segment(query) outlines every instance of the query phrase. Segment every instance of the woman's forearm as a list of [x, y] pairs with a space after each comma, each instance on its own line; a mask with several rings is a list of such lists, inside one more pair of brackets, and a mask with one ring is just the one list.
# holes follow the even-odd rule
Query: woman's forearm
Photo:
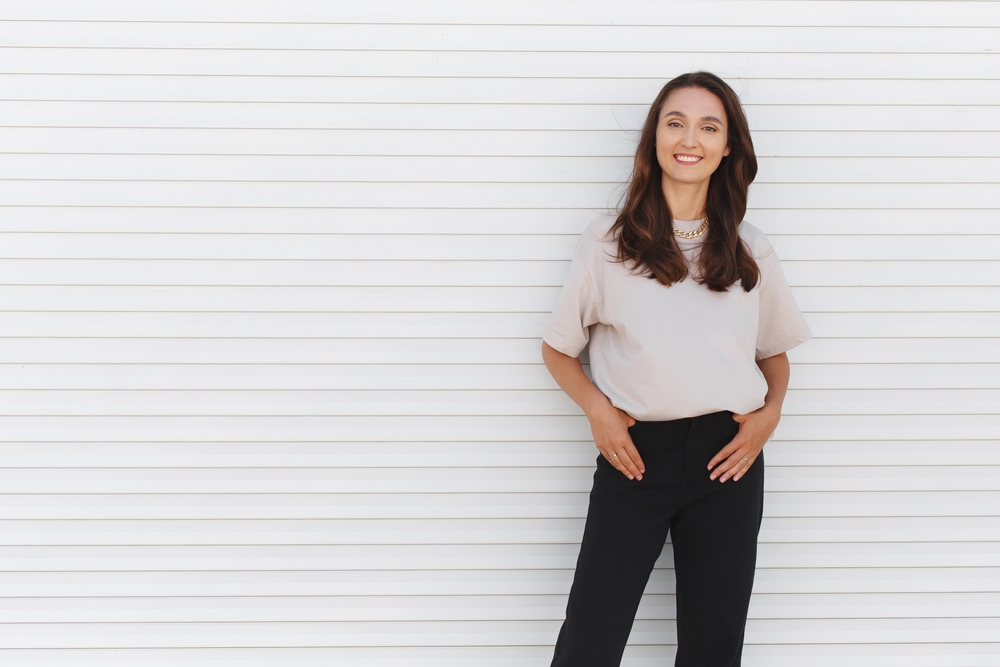
[[561, 388], [586, 414], [590, 415], [595, 406], [605, 403], [610, 404], [607, 398], [593, 383], [584, 372], [581, 363], [578, 358], [568, 356], [556, 350], [543, 341], [542, 346], [542, 355], [544, 363], [552, 376]]
[[790, 370], [787, 354], [783, 352], [773, 356], [756, 362], [766, 380], [768, 387], [763, 408], [773, 412], [775, 416], [780, 416], [782, 406], [789, 382]]

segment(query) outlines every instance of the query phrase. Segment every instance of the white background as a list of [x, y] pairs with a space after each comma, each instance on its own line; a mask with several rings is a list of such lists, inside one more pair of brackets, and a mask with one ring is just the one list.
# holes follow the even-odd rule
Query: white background
[[[596, 454], [585, 419], [541, 365], [539, 335], [559, 291], [578, 235], [597, 211], [617, 202], [647, 106], [667, 79], [703, 68], [724, 77], [744, 99], [760, 164], [746, 218], [770, 236], [815, 338], [790, 352], [792, 377], [781, 424], [767, 447], [766, 512], [743, 663], [749, 667], [814, 665], [968, 667], [1000, 664], [1000, 187], [1000, 2], [388, 2], [186, 0], [157, 3], [0, 2], [0, 595], [0, 661], [7, 664], [548, 666], [571, 582]], [[673, 664], [673, 578], [668, 547], [651, 579], [625, 657], [629, 667]]]

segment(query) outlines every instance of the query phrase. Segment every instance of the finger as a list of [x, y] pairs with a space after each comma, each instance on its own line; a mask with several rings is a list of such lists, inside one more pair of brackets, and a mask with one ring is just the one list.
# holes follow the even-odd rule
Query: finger
[[624, 467], [618, 454], [611, 447], [606, 450], [600, 450], [608, 462], [616, 469], [624, 474], [628, 474]]
[[616, 444], [609, 444], [607, 449], [609, 459], [615, 466], [619, 470], [630, 479], [637, 477], [641, 478], [641, 473], [635, 465], [625, 448], [625, 443], [618, 443]]
[[601, 455], [610, 463], [617, 468], [618, 463], [618, 459], [614, 452], [612, 448], [599, 448]]
[[720, 479], [720, 483], [724, 482], [728, 479], [732, 477], [737, 473], [742, 471], [749, 463], [749, 454], [737, 452], [725, 462], [729, 465], [728, 466], [727, 470], [722, 473], [722, 477]]
[[739, 459], [728, 472], [724, 473], [720, 479], [720, 483], [723, 483], [731, 478], [734, 482], [738, 480], [740, 475], [744, 472], [748, 464], [748, 460], [746, 461]]
[[733, 482], [738, 481], [753, 464], [756, 458], [756, 456], [752, 457], [748, 457], [748, 460], [740, 471], [733, 477]]
[[641, 480], [642, 474], [628, 453], [624, 446], [615, 447], [615, 452], [618, 456], [618, 459], [623, 466], [622, 472], [626, 474], [630, 479], [637, 478]]
[[641, 479], [641, 475], [645, 473], [645, 466], [633, 442], [630, 440], [625, 444], [626, 453], [628, 454], [629, 458], [637, 467], [640, 479]]
[[739, 450], [742, 445], [742, 441], [737, 436], [718, 452], [710, 461], [708, 465], [708, 469], [711, 470], [720, 462], [731, 456], [734, 452]]
[[627, 427], [632, 427], [637, 421], [630, 415], [626, 412], [620, 409], [621, 408], [616, 408], [621, 415], [625, 418]]
[[715, 479], [724, 475], [739, 462], [742, 456], [746, 456], [737, 449], [731, 452], [710, 474], [710, 479]]
[[724, 482], [733, 476], [742, 466], [746, 462], [741, 459], [747, 455], [738, 451], [732, 454], [720, 467], [716, 469], [715, 474], [720, 476], [720, 482]]

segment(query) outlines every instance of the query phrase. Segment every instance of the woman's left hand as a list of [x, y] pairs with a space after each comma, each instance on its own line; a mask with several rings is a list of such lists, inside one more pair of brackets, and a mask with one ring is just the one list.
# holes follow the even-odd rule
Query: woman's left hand
[[[738, 481], [746, 470], [752, 465], [776, 427], [780, 418], [780, 408], [776, 410], [767, 405], [747, 414], [734, 414], [732, 418], [740, 424], [739, 432], [730, 442], [712, 458], [707, 469], [712, 471], [709, 478], [713, 480], [718, 477], [721, 484], [731, 477], [734, 481]], [[718, 468], [712, 469], [718, 464]]]

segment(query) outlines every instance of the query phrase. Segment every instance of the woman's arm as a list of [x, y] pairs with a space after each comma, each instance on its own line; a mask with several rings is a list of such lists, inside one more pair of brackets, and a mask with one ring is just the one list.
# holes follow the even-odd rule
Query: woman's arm
[[[763, 406], [749, 413], [732, 416], [740, 425], [740, 430], [733, 440], [715, 455], [708, 465], [711, 480], [721, 475], [720, 482], [725, 482], [730, 476], [736, 482], [752, 464], [777, 426], [780, 419], [782, 405], [786, 392], [790, 375], [790, 368], [786, 352], [756, 362], [761, 370], [767, 382], [768, 388]], [[711, 470], [721, 461], [718, 468]]]
[[632, 442], [627, 429], [636, 421], [623, 411], [613, 406], [607, 398], [586, 375], [578, 358], [568, 356], [556, 350], [543, 341], [542, 346], [543, 361], [552, 376], [563, 390], [585, 413], [588, 418], [596, 446], [614, 467], [631, 479], [636, 478], [641, 479], [645, 469], [640, 457]]

